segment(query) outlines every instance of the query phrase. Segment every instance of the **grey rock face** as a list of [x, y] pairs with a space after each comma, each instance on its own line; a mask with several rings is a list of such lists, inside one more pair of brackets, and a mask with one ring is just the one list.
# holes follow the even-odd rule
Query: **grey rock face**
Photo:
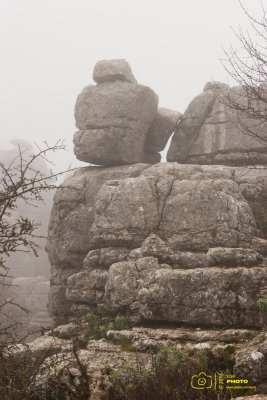
[[190, 324], [210, 325], [211, 321], [213, 326], [259, 326], [259, 311], [256, 304], [258, 292], [267, 285], [267, 268], [256, 268], [252, 269], [238, 268], [221, 269], [214, 267], [184, 270], [180, 269], [162, 268], [154, 258], [143, 258], [133, 262], [124, 262], [113, 264], [109, 269], [105, 292], [106, 300], [111, 307], [121, 309], [127, 307], [142, 320], [151, 321], [166, 321]]
[[75, 154], [79, 160], [101, 165], [120, 165], [141, 162], [144, 160], [144, 147], [146, 136], [151, 124], [156, 116], [158, 103], [158, 98], [154, 92], [149, 88], [145, 86], [117, 81], [115, 82], [105, 82], [100, 85], [94, 86], [87, 86], [78, 97], [75, 108], [75, 113], [76, 125], [79, 130], [74, 137], [74, 150]]
[[186, 163], [209, 164], [240, 165], [266, 164], [267, 156], [266, 152], [267, 148], [260, 140], [256, 140], [255, 136], [248, 135], [244, 126], [252, 129], [253, 132], [260, 137], [264, 137], [264, 128], [266, 131], [266, 126], [261, 125], [255, 126], [255, 121], [246, 118], [233, 109], [225, 105], [224, 97], [228, 95], [236, 102], [247, 102], [246, 95], [241, 87], [231, 88], [224, 84], [216, 82], [210, 82], [205, 85], [204, 92], [198, 96], [190, 103], [175, 132], [167, 157], [168, 161], [174, 161]]
[[202, 93], [192, 100], [189, 105], [179, 123], [176, 129], [173, 137], [171, 143], [167, 156], [167, 160], [169, 161], [186, 162], [190, 154], [191, 149], [195, 142], [201, 128], [205, 120], [211, 111], [216, 98], [216, 94], [211, 89]]
[[252, 336], [252, 332], [248, 330], [232, 329], [208, 330], [210, 329], [197, 329], [188, 327], [174, 328], [157, 328], [135, 327], [130, 330], [123, 330], [119, 331], [111, 330], [107, 332], [107, 338], [112, 341], [117, 342], [121, 342], [125, 341], [130, 342], [135, 351], [150, 351], [154, 352], [159, 350], [163, 347], [175, 346], [175, 348], [192, 353], [195, 350], [210, 350], [215, 356], [225, 351], [227, 354], [227, 350], [231, 347], [235, 347], [239, 348], [241, 344], [250, 340]]
[[79, 130], [74, 134], [74, 153], [79, 160], [99, 165], [109, 166], [129, 164], [143, 162], [154, 164], [160, 161], [161, 157], [159, 153], [164, 149], [170, 136], [174, 131], [181, 114], [177, 112], [162, 108], [158, 109], [158, 97], [150, 88], [137, 84], [129, 65], [125, 60], [104, 60], [96, 63], [92, 77], [98, 85], [85, 87], [77, 99], [75, 107], [75, 115], [76, 125]]
[[[182, 115], [181, 113], [163, 108], [159, 108], [157, 115], [151, 126], [147, 135], [145, 146], [145, 150], [149, 154], [153, 155], [156, 159], [156, 155], [164, 149], [171, 135], [175, 131], [176, 126]], [[155, 162], [155, 163], [160, 161], [160, 159]]]
[[235, 358], [234, 373], [240, 376], [246, 376], [246, 378], [251, 380], [256, 385], [258, 390], [261, 384], [267, 384], [267, 334], [263, 332], [258, 335], [252, 340], [248, 343], [244, 345], [241, 349], [236, 352]]
[[265, 317], [257, 308], [257, 300], [263, 296], [267, 289], [267, 276], [265, 238], [266, 225], [257, 215], [257, 204], [267, 191], [267, 178], [264, 171], [244, 172], [244, 168], [237, 168], [214, 166], [184, 165], [166, 163], [152, 166], [144, 164], [108, 168], [98, 167], [89, 167], [81, 169], [65, 181], [62, 188], [57, 191], [51, 216], [47, 249], [52, 267], [52, 287], [50, 297], [50, 310], [54, 316], [64, 322], [78, 304], [93, 306], [99, 303], [105, 303], [115, 310], [127, 310], [134, 320], [149, 320], [174, 321], [180, 323], [222, 326], [261, 326]]
[[131, 68], [127, 61], [123, 59], [114, 59], [112, 60], [103, 60], [97, 62], [94, 68], [93, 74], [93, 78], [96, 83], [111, 82], [118, 80], [121, 81], [126, 81], [133, 84], [137, 82], [132, 73]]

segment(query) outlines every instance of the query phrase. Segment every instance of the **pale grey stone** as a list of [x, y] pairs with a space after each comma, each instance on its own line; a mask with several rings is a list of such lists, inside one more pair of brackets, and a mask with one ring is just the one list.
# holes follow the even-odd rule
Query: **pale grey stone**
[[219, 94], [226, 89], [230, 90], [230, 86], [226, 84], [219, 81], [209, 81], [211, 82], [207, 82], [204, 87], [203, 92], [211, 90], [215, 92], [217, 94]]
[[236, 352], [235, 357], [234, 373], [239, 376], [243, 376], [253, 382], [257, 387], [264, 382], [266, 385], [267, 381], [267, 335], [264, 331], [251, 340], [250, 342], [246, 343]]
[[113, 264], [109, 269], [105, 291], [105, 300], [110, 307], [118, 310], [127, 308], [130, 313], [137, 314], [140, 320], [147, 321], [169, 321], [190, 324], [200, 324], [218, 326], [260, 327], [262, 323], [259, 319], [259, 311], [257, 304], [259, 289], [267, 286], [267, 268], [260, 267], [248, 268], [230, 268], [226, 269], [213, 267], [197, 269], [181, 270], [159, 269], [155, 258], [147, 257], [132, 261]]
[[190, 153], [191, 149], [194, 144], [199, 133], [200, 129], [211, 110], [214, 102], [216, 98], [216, 94], [211, 90], [202, 93], [192, 100], [189, 105], [178, 124], [172, 139], [169, 150], [168, 149], [167, 160], [169, 161], [186, 162]]
[[146, 138], [149, 128], [157, 113], [158, 99], [157, 95], [149, 88], [145, 86], [116, 81], [117, 82], [106, 82], [97, 86], [87, 86], [78, 97], [75, 107], [75, 113], [76, 125], [79, 130], [74, 136], [74, 152], [79, 160], [101, 165], [119, 165], [143, 162], [144, 158], [144, 147]]
[[102, 60], [97, 62], [94, 68], [93, 74], [93, 78], [96, 83], [111, 82], [118, 80], [121, 81], [126, 81], [130, 83], [137, 83], [137, 82], [132, 73], [131, 68], [127, 61], [123, 59], [114, 59], [110, 60]]
[[96, 304], [102, 301], [107, 277], [107, 272], [99, 270], [94, 270], [90, 272], [88, 271], [82, 271], [69, 277], [67, 283], [66, 297], [69, 301], [95, 305]]
[[95, 218], [95, 209], [98, 193], [104, 182], [116, 179], [119, 180], [128, 177], [139, 176], [141, 171], [149, 166], [145, 164], [133, 164], [135, 165], [109, 168], [93, 167], [81, 168], [63, 182], [62, 187], [57, 190], [54, 199], [54, 205], [51, 214], [49, 226], [49, 236], [47, 244], [47, 249], [51, 264], [63, 269], [68, 267], [81, 268], [85, 257], [88, 253], [91, 247], [91, 227]]
[[263, 322], [256, 303], [264, 294], [267, 287], [265, 275], [266, 267], [260, 254], [264, 254], [266, 223], [257, 224], [255, 206], [259, 197], [266, 193], [267, 178], [264, 170], [255, 174], [245, 174], [237, 167], [186, 165], [165, 163], [156, 165], [140, 164], [108, 168], [100, 167], [89, 167], [78, 170], [63, 183], [63, 188], [56, 192], [50, 221], [48, 251], [53, 268], [50, 297], [50, 309], [53, 316], [63, 322], [74, 313], [77, 305], [95, 306], [98, 302], [105, 303], [115, 309], [127, 309], [134, 319], [160, 320], [194, 324], [207, 324], [211, 321], [218, 326], [222, 324], [234, 326], [239, 324], [261, 326]]
[[263, 257], [253, 249], [235, 248], [225, 248], [221, 247], [219, 248], [215, 248], [209, 249], [207, 256], [208, 256], [212, 265], [235, 266], [247, 266], [251, 267], [251, 266], [259, 264], [263, 261]]
[[[146, 139], [145, 147], [145, 151], [149, 153], [155, 154], [154, 158], [157, 163], [160, 160], [156, 161], [156, 156], [159, 152], [163, 151], [171, 135], [174, 131], [180, 118], [181, 118], [182, 114], [178, 112], [163, 108], [159, 108], [156, 117], [153, 122], [148, 132]], [[154, 159], [151, 157], [152, 161]]]
[[102, 248], [91, 250], [87, 255], [84, 260], [84, 267], [89, 269], [90, 270], [97, 268], [107, 268], [112, 264], [116, 262], [118, 262], [126, 260], [130, 250], [125, 248], [115, 247], [116, 248], [110, 247], [106, 247], [108, 248]]
[[[205, 85], [204, 92], [193, 100], [189, 105], [175, 131], [168, 154], [167, 161], [175, 161], [189, 163], [205, 164], [244, 165], [266, 164], [267, 159], [266, 132], [266, 126], [246, 116], [229, 106], [228, 96], [234, 103], [247, 105], [247, 96], [245, 90], [240, 87], [231, 88], [224, 84], [217, 82], [210, 82]], [[253, 106], [260, 108], [265, 106], [258, 103]]]

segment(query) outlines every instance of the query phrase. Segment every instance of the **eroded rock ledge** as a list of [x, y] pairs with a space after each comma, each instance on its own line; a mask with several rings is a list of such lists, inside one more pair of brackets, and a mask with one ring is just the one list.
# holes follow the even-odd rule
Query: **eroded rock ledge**
[[99, 167], [82, 168], [66, 180], [55, 196], [49, 231], [48, 251], [52, 268], [50, 307], [52, 313], [58, 322], [64, 321], [75, 312], [75, 306], [79, 304], [94, 306], [99, 303], [106, 303], [113, 309], [128, 313], [135, 322], [156, 320], [192, 324], [223, 326], [262, 326], [265, 316], [258, 310], [257, 301], [266, 295], [267, 288], [266, 239], [266, 226], [261, 216], [266, 207], [267, 178], [264, 170], [254, 170], [217, 166], [181, 165], [173, 163], [165, 163], [152, 166], [145, 164], [107, 168]]

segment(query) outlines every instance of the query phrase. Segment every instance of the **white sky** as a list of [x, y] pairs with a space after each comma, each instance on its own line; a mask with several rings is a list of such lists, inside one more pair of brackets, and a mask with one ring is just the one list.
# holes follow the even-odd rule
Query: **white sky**
[[[72, 137], [75, 130], [73, 111], [76, 98], [83, 87], [92, 82], [91, 78], [94, 65], [98, 60], [112, 58], [124, 58], [130, 63], [133, 72], [139, 83], [149, 86], [159, 95], [160, 105], [169, 108], [183, 112], [194, 96], [201, 92], [206, 81], [213, 80], [228, 81], [227, 75], [219, 61], [224, 56], [222, 47], [229, 48], [230, 43], [235, 44], [235, 39], [231, 26], [236, 29], [241, 25], [245, 31], [248, 23], [237, 0], [58, 0], [0, 0], [0, 122], [1, 148], [7, 147], [10, 139], [19, 138], [40, 144], [45, 139], [51, 144], [60, 138], [65, 138], [70, 152], [56, 156], [56, 161], [59, 168], [66, 168], [70, 162], [74, 165], [87, 165], [77, 162], [72, 152]], [[260, 4], [258, 0], [244, 0], [244, 3], [253, 15], [260, 15]]]

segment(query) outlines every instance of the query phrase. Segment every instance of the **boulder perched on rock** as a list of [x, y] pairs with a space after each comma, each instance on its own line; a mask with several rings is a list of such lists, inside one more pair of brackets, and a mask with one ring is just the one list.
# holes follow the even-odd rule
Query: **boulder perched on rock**
[[74, 311], [77, 304], [95, 306], [99, 303], [105, 303], [115, 310], [126, 311], [136, 320], [153, 321], [158, 320], [180, 323], [221, 326], [261, 326], [266, 318], [257, 306], [257, 301], [264, 296], [267, 288], [267, 269], [265, 259], [267, 222], [261, 219], [261, 211], [266, 209], [267, 183], [266, 174], [262, 170], [253, 171], [240, 168], [173, 164], [167, 163], [153, 166], [142, 164], [109, 168], [89, 167], [81, 169], [68, 178], [56, 194], [50, 222], [48, 250], [52, 268], [52, 287], [50, 297], [50, 309], [57, 321], [64, 322]]
[[132, 73], [131, 68], [127, 61], [123, 59], [115, 59], [111, 60], [106, 60], [98, 61], [94, 67], [93, 76], [94, 81], [99, 84], [105, 82], [124, 81], [135, 84], [137, 82], [135, 78]]
[[[137, 84], [130, 67], [125, 60], [99, 61], [95, 67], [93, 76], [98, 85], [85, 87], [77, 99], [75, 107], [76, 126], [80, 130], [74, 134], [74, 153], [79, 160], [95, 164], [107, 166], [129, 164], [150, 160], [144, 155], [146, 137], [152, 123], [157, 115], [158, 97], [150, 88]], [[152, 163], [160, 160], [150, 157]]]
[[225, 84], [217, 82], [208, 82], [205, 86], [203, 93], [196, 97], [189, 105], [177, 127], [170, 146], [167, 157], [168, 161], [175, 161], [184, 163], [211, 164], [220, 164], [237, 166], [242, 165], [267, 164], [267, 152], [266, 140], [260, 140], [266, 130], [266, 126], [244, 115], [227, 104], [247, 104], [248, 101], [245, 90], [240, 87], [231, 88]]
[[78, 97], [75, 109], [76, 126], [80, 129], [74, 136], [74, 152], [79, 160], [102, 165], [116, 165], [129, 164], [143, 161], [144, 145], [149, 128], [156, 115], [157, 111], [158, 98], [152, 90], [145, 86], [116, 81], [117, 82], [106, 82], [96, 86], [87, 86]]

